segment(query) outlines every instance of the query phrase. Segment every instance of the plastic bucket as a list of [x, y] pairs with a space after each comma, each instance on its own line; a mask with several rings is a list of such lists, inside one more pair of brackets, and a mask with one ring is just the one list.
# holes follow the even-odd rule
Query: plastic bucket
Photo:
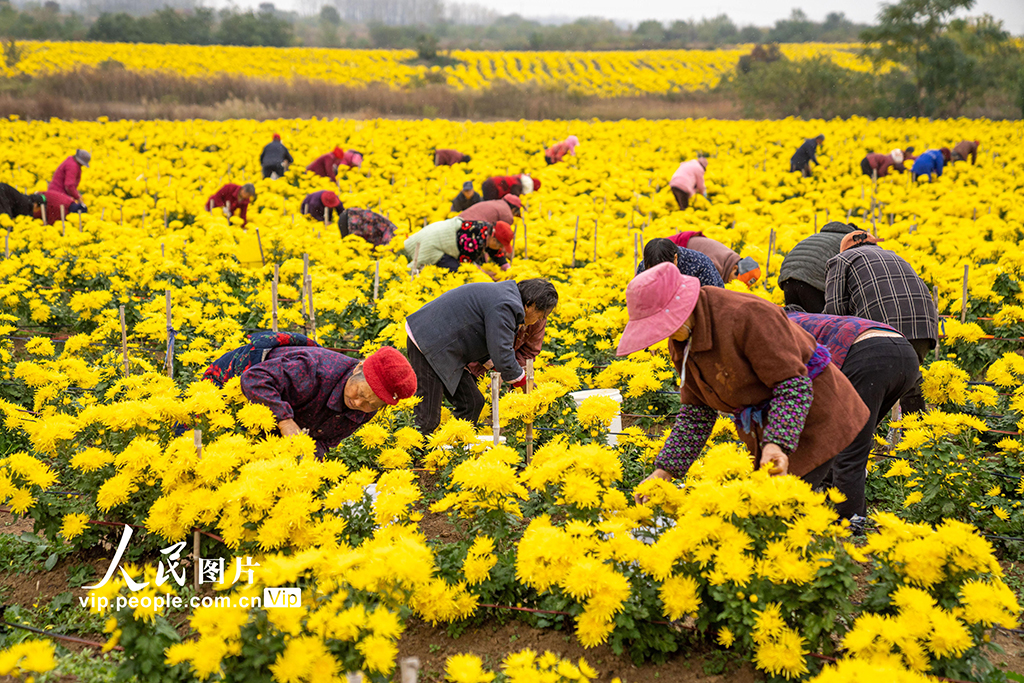
[[[622, 397], [620, 393], [617, 389], [592, 389], [583, 391], [571, 392], [570, 395], [574, 401], [576, 408], [579, 408], [583, 401], [588, 398], [595, 396], [604, 396], [610, 398], [615, 401], [621, 406], [622, 402]], [[609, 427], [609, 433], [606, 440], [607, 444], [613, 447], [617, 445], [617, 438], [616, 433], [622, 432], [621, 414], [621, 410], [618, 410]]]

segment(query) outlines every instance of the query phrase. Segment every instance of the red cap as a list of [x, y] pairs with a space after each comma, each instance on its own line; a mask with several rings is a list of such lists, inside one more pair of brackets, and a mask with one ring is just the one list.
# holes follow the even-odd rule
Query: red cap
[[343, 158], [344, 154], [343, 150], [336, 146], [332, 152], [333, 156], [339, 159]]
[[274, 135], [273, 133], [273, 140], [279, 141], [281, 140], [281, 136], [279, 134], [275, 133]]
[[417, 385], [416, 375], [407, 359], [396, 348], [385, 346], [369, 356], [363, 363], [363, 375], [376, 396], [389, 405], [395, 405], [399, 400], [408, 398], [415, 394]]
[[513, 233], [509, 224], [502, 221], [498, 221], [495, 226], [493, 232], [493, 236], [501, 243], [503, 250], [506, 254], [512, 254], [512, 249], [511, 244], [513, 236]]
[[503, 198], [508, 204], [516, 208], [522, 209], [522, 204], [519, 196], [512, 194], [506, 194]]
[[531, 177], [535, 191], [540, 189], [541, 185], [541, 181], [539, 179]]
[[337, 195], [332, 192], [328, 191], [324, 191], [321, 195], [321, 201], [325, 207], [332, 208], [338, 207], [341, 203]]

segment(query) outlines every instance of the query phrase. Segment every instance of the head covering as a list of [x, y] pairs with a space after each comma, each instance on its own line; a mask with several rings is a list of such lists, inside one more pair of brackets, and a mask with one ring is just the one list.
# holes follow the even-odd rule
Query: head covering
[[569, 153], [575, 156], [575, 147], [579, 145], [579, 141], [576, 135], [571, 135], [567, 137], [566, 142], [569, 147]]
[[467, 162], [471, 161], [471, 156], [467, 154], [463, 154], [462, 157], [462, 162]]
[[760, 278], [761, 272], [758, 264], [752, 257], [744, 257], [737, 263], [737, 279], [745, 283], [748, 287], [752, 286]]
[[344, 155], [344, 151], [339, 148], [341, 147], [335, 147], [333, 151], [332, 152], [333, 156], [338, 159], [342, 159]]
[[897, 148], [891, 151], [890, 155], [895, 163], [899, 164], [904, 161], [904, 156], [903, 151]]
[[503, 198], [509, 205], [513, 207], [518, 209], [522, 209], [522, 203], [520, 199], [517, 195], [507, 194]]
[[950, 149], [946, 147], [941, 147], [940, 152], [944, 161], [949, 161], [951, 157]]
[[513, 237], [513, 233], [509, 224], [499, 220], [495, 225], [492, 235], [501, 243], [503, 251], [507, 254], [512, 254], [512, 249], [511, 244]]
[[629, 320], [621, 338], [616, 352], [618, 356], [626, 355], [665, 340], [680, 328], [694, 310], [700, 290], [700, 282], [696, 277], [682, 275], [674, 264], [665, 262], [636, 276], [629, 284], [626, 291], [626, 298]]
[[348, 157], [345, 161], [357, 167], [361, 167], [363, 156], [361, 152], [354, 150], [347, 150], [345, 154]]
[[708, 158], [703, 156], [699, 156], [697, 159], [698, 163], [700, 163], [701, 166], [706, 169], [708, 165]]
[[408, 361], [396, 348], [385, 346], [369, 356], [363, 363], [363, 372], [365, 379], [376, 396], [389, 405], [395, 405], [399, 400], [409, 398], [415, 393], [417, 385], [416, 375]]
[[274, 133], [272, 137], [274, 141], [279, 141], [281, 140], [281, 136], [279, 134], [275, 133]]
[[859, 230], [847, 234], [843, 238], [840, 245], [840, 252], [856, 247], [866, 245], [874, 245], [879, 242], [878, 238], [865, 231]]
[[339, 206], [341, 202], [340, 201], [336, 194], [330, 191], [324, 191], [321, 195], [320, 199], [324, 206], [330, 208], [335, 208]]
[[530, 194], [537, 187], [539, 187], [539, 182], [534, 181], [528, 174], [520, 174], [520, 183], [522, 187], [522, 194]]
[[251, 194], [253, 202], [256, 198], [256, 191], [254, 186], [252, 183], [248, 183], [242, 186], [241, 191], [246, 193]]
[[90, 152], [84, 150], [78, 149], [74, 156], [75, 161], [82, 166], [88, 167], [91, 160], [91, 156]]
[[472, 191], [473, 189], [473, 182], [471, 181], [465, 181], [462, 187], [463, 192], [464, 191]]

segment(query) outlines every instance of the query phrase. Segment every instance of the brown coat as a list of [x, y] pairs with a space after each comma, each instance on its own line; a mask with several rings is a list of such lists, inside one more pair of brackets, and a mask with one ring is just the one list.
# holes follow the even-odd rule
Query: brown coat
[[[686, 379], [680, 395], [682, 404], [703, 405], [731, 414], [747, 406], [759, 404], [772, 398], [772, 388], [783, 381], [799, 375], [807, 376], [806, 364], [817, 346], [811, 335], [788, 319], [781, 308], [754, 295], [709, 287], [702, 287], [697, 301], [691, 346], [686, 366]], [[790, 473], [802, 476], [828, 461], [851, 443], [869, 419], [870, 412], [850, 383], [832, 363], [813, 382], [814, 397], [796, 450], [790, 453]], [[760, 460], [760, 441], [762, 429], [755, 424], [756, 435], [738, 432], [758, 463]], [[678, 373], [681, 368], [683, 344], [669, 339], [670, 351]]]
[[972, 165], [976, 163], [976, 160], [979, 146], [978, 141], [970, 141], [964, 140], [953, 147], [952, 153], [951, 157], [952, 161], [965, 160], [970, 156]]
[[734, 272], [741, 258], [739, 254], [723, 244], [702, 235], [693, 235], [684, 247], [703, 253], [710, 258], [726, 283], [734, 279]]

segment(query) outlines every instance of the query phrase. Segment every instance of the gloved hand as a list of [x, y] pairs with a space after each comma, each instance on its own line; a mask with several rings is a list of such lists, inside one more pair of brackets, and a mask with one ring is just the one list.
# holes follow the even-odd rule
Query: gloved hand
[[516, 388], [524, 388], [525, 390], [526, 381], [526, 377], [524, 373], [524, 377], [520, 380], [516, 382], [512, 383], [512, 386]]

